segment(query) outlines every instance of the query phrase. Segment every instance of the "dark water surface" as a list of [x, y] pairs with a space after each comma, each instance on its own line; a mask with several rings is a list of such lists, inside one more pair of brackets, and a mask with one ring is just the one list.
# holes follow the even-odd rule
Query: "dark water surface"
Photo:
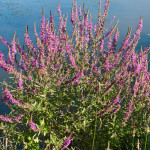
[[[34, 21], [36, 21], [36, 27], [38, 32], [39, 32], [41, 16], [42, 16], [42, 5], [44, 8], [46, 17], [49, 17], [49, 13], [51, 10], [53, 14], [56, 9], [59, 1], [62, 13], [62, 14], [69, 13], [68, 22], [70, 22], [70, 13], [73, 0], [0, 0], [0, 35], [4, 38], [9, 42], [11, 42], [15, 30], [18, 36], [20, 44], [23, 45], [24, 39], [25, 28], [28, 23], [29, 27], [29, 33], [30, 37], [34, 40], [34, 33], [33, 31]], [[110, 4], [110, 8], [106, 24], [108, 24], [112, 17], [115, 15], [116, 17], [114, 22], [117, 22], [119, 19], [119, 27], [120, 35], [119, 44], [120, 46], [127, 32], [128, 26], [132, 27], [132, 32], [133, 34], [139, 22], [140, 16], [143, 16], [143, 30], [141, 34], [141, 38], [137, 47], [136, 50], [139, 51], [141, 44], [144, 48], [150, 44], [150, 10], [149, 12], [150, 4], [150, 0], [112, 0]], [[98, 4], [99, 0], [77, 0], [77, 5], [85, 3], [86, 10], [89, 6], [92, 16], [92, 20], [95, 25], [97, 21], [98, 11]], [[4, 80], [8, 80], [8, 74], [1, 69], [0, 70], [0, 83]], [[3, 114], [9, 111], [6, 105], [5, 107], [0, 100], [0, 114]], [[8, 51], [7, 47], [0, 42], [0, 51], [7, 56]], [[56, 27], [58, 27], [59, 20], [57, 11], [54, 18]], [[102, 9], [104, 5], [104, 0], [102, 0]], [[0, 87], [0, 98], [2, 91]], [[68, 28], [70, 32], [71, 32], [71, 28]]]

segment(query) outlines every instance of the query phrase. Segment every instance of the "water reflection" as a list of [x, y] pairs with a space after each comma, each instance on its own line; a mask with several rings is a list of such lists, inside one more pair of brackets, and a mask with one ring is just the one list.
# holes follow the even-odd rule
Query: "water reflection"
[[[53, 12], [57, 9], [58, 1], [60, 4], [63, 15], [67, 12], [69, 15], [71, 11], [72, 2], [74, 1], [70, 0], [54, 0], [56, 1], [50, 0], [25, 0], [27, 1], [21, 0], [0, 0], [0, 35], [5, 38], [8, 42], [11, 42], [14, 32], [15, 31], [16, 31], [20, 44], [23, 45], [24, 41], [25, 26], [29, 23], [29, 33], [30, 37], [34, 40], [34, 36], [33, 27], [34, 21], [37, 21], [36, 26], [38, 30], [40, 27], [40, 22], [42, 14], [42, 10], [41, 8], [43, 5], [45, 12], [45, 16], [49, 18], [49, 14], [50, 10]], [[142, 26], [144, 27], [141, 36], [138, 47], [136, 49], [139, 51], [141, 44], [143, 48], [149, 45], [150, 43], [150, 19], [149, 21], [150, 11], [149, 12], [150, 1], [148, 0], [111, 0], [110, 9], [108, 17], [106, 24], [108, 24], [111, 18], [115, 15], [116, 17], [115, 21], [119, 20], [119, 25], [120, 35], [119, 44], [120, 46], [126, 34], [129, 25], [132, 29], [132, 33], [134, 32], [138, 24], [141, 15], [142, 16], [143, 16], [144, 25]], [[97, 21], [98, 11], [98, 4], [99, 0], [77, 0], [77, 5], [85, 3], [85, 6], [86, 10], [89, 6], [92, 17], [92, 20], [95, 25]], [[0, 51], [2, 51], [6, 56], [8, 52], [8, 49], [1, 42], [0, 44]], [[3, 81], [6, 77], [8, 80], [8, 75], [1, 70], [0, 71], [0, 80]], [[58, 27], [58, 13], [56, 13], [54, 20], [55, 20], [56, 28]], [[0, 113], [5, 111], [5, 107], [0, 107]], [[102, 9], [104, 5], [104, 0], [102, 0]], [[0, 98], [1, 96], [1, 90], [0, 92]], [[71, 28], [68, 29], [71, 31]], [[1, 102], [0, 101], [0, 106], [1, 106]], [[69, 23], [66, 25], [70, 25]]]

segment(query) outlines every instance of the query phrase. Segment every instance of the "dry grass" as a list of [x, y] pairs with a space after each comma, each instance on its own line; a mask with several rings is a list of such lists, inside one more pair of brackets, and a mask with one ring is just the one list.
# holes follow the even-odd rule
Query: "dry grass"
[[14, 143], [7, 138], [4, 137], [0, 137], [0, 150], [17, 150], [17, 148], [15, 144], [16, 143]]

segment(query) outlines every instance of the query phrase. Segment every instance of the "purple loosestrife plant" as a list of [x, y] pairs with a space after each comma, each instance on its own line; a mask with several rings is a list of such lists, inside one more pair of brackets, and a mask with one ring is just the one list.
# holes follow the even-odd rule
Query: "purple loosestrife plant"
[[[14, 77], [14, 84], [2, 82], [3, 90], [2, 101], [11, 109], [11, 113], [7, 115], [0, 115], [0, 128], [5, 132], [5, 136], [17, 144], [23, 145], [25, 149], [94, 149], [120, 149], [133, 148], [135, 140], [141, 139], [140, 143], [140, 147], [144, 148], [146, 143], [149, 147], [147, 140], [149, 135], [146, 131], [146, 139], [145, 136], [145, 128], [150, 125], [149, 115], [150, 113], [150, 100], [149, 96], [150, 86], [147, 55], [149, 54], [150, 46], [137, 53], [136, 48], [143, 25], [143, 18], [141, 17], [135, 33], [131, 37], [131, 29], [129, 28], [126, 36], [120, 48], [117, 50], [117, 43], [119, 39], [118, 21], [113, 27], [112, 23], [115, 18], [114, 16], [106, 28], [105, 24], [110, 4], [110, 0], [105, 1], [104, 11], [101, 10], [101, 0], [99, 3], [99, 8], [98, 21], [97, 25], [93, 25], [91, 16], [89, 13], [89, 9], [86, 11], [83, 4], [83, 10], [81, 7], [77, 8], [77, 2], [74, 0], [70, 17], [62, 15], [61, 9], [59, 5], [57, 9], [60, 23], [58, 29], [55, 29], [54, 18], [54, 14], [50, 13], [50, 20], [46, 20], [44, 16], [44, 10], [42, 7], [43, 13], [41, 23], [41, 32], [36, 31], [36, 26], [34, 23], [34, 29], [36, 41], [36, 45], [34, 45], [28, 33], [28, 25], [24, 37], [25, 45], [21, 48], [18, 38], [16, 39], [14, 34], [11, 44], [0, 36], [0, 41], [7, 46], [9, 50], [8, 57], [8, 61], [6, 61], [4, 54], [0, 51], [0, 67]], [[70, 18], [73, 28], [72, 34], [68, 36], [67, 27], [67, 18]], [[136, 131], [133, 139], [132, 134], [133, 128]], [[16, 54], [20, 55], [19, 61]], [[109, 146], [106, 145], [109, 140]], [[134, 141], [131, 143], [128, 141]]]

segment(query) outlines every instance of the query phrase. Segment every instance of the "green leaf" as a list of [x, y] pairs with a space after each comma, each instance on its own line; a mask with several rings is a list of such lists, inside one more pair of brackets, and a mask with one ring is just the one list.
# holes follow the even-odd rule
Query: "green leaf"
[[[39, 131], [38, 136], [41, 134], [41, 131]], [[38, 127], [38, 126], [37, 125], [37, 127]]]
[[56, 92], [55, 90], [51, 89], [48, 91], [53, 93]]
[[39, 140], [37, 136], [34, 140], [35, 143], [39, 143]]
[[43, 117], [43, 120], [39, 120], [41, 126], [42, 124], [42, 126], [45, 125], [45, 122]]
[[31, 140], [31, 136], [29, 136], [26, 138], [30, 141]]
[[15, 90], [10, 90], [10, 92], [16, 92], [16, 88]]
[[84, 114], [86, 110], [85, 107], [84, 109], [83, 107], [82, 114]]
[[36, 102], [31, 105], [34, 107], [35, 107], [37, 103], [38, 102]]
[[13, 78], [14, 80], [14, 77], [9, 77], [10, 79]]
[[45, 128], [43, 132], [44, 136], [45, 136], [48, 132]]
[[34, 84], [35, 87], [41, 87], [38, 85]]
[[45, 98], [46, 98], [46, 96], [41, 94], [40, 97]]
[[49, 115], [50, 118], [54, 117], [53, 116], [53, 112], [50, 112]]

